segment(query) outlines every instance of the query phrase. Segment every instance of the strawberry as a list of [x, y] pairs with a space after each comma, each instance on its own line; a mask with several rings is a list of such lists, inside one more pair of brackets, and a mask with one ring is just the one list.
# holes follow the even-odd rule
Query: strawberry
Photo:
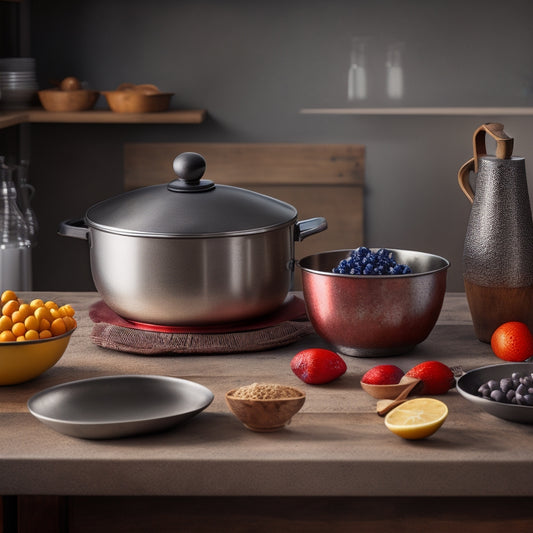
[[372, 368], [365, 373], [362, 378], [361, 381], [368, 384], [377, 385], [397, 384], [404, 375], [404, 372], [398, 367], [394, 365], [379, 365]]
[[322, 384], [330, 382], [336, 379], [345, 373], [347, 369], [345, 361], [336, 353], [325, 349], [310, 348], [302, 351], [296, 354], [291, 361], [290, 365], [292, 370], [296, 376], [306, 383], [311, 384]]
[[407, 372], [406, 375], [412, 377], [420, 379], [423, 383], [422, 389], [418, 393], [422, 395], [437, 395], [446, 393], [451, 388], [455, 386], [455, 382], [454, 375], [450, 368], [444, 364], [438, 361], [426, 361], [417, 365]]

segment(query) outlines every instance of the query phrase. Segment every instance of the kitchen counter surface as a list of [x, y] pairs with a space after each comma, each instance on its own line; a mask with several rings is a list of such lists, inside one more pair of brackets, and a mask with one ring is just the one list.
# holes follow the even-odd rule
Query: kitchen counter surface
[[[389, 432], [375, 410], [375, 400], [362, 391], [358, 382], [365, 371], [376, 364], [392, 363], [406, 370], [423, 360], [439, 360], [450, 366], [460, 365], [466, 370], [499, 362], [488, 346], [475, 338], [464, 294], [447, 294], [438, 324], [428, 339], [408, 355], [383, 359], [345, 357], [348, 372], [334, 383], [318, 386], [305, 385], [290, 371], [289, 362], [294, 354], [307, 347], [328, 347], [313, 334], [287, 347], [271, 351], [233, 355], [141, 356], [109, 351], [92, 344], [90, 337], [92, 327], [87, 308], [99, 298], [96, 293], [40, 293], [36, 296], [74, 305], [79, 325], [66, 352], [57, 365], [38, 378], [22, 385], [0, 387], [0, 494], [195, 496], [397, 496], [532, 496], [533, 426], [515, 424], [492, 417], [469, 403], [454, 390], [440, 397], [449, 407], [449, 416], [443, 427], [426, 441], [405, 441]], [[98, 441], [82, 440], [62, 435], [42, 424], [29, 413], [25, 402], [36, 392], [66, 381], [115, 374], [156, 374], [174, 376], [198, 382], [212, 390], [216, 399], [201, 415], [162, 433], [123, 439]], [[307, 401], [288, 427], [276, 433], [255, 433], [245, 429], [226, 407], [224, 393], [232, 388], [254, 382], [276, 382], [296, 386], [306, 391]], [[20, 293], [25, 300], [32, 296]]]

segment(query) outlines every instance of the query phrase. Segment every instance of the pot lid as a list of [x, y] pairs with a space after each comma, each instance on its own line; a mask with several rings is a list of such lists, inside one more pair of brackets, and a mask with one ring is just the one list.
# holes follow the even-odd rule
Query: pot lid
[[86, 222], [88, 226], [113, 233], [131, 235], [159, 237], [190, 237], [217, 236], [254, 233], [264, 231], [293, 222], [297, 216], [297, 210], [291, 205], [271, 197], [238, 187], [216, 184], [210, 180], [202, 179], [206, 166], [204, 158], [199, 154], [192, 152], [184, 152], [174, 159], [173, 168], [178, 178], [169, 183], [136, 189], [103, 201], [89, 208], [86, 214]]

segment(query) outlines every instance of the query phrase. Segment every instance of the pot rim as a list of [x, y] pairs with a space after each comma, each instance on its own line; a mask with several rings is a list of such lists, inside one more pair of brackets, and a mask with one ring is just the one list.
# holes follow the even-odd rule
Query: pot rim
[[169, 239], [199, 239], [212, 238], [233, 237], [266, 233], [287, 227], [294, 226], [298, 218], [296, 214], [291, 220], [284, 222], [267, 226], [242, 230], [238, 230], [219, 232], [210, 232], [193, 234], [189, 233], [185, 233], [171, 232], [167, 233], [163, 232], [159, 233], [155, 232], [132, 230], [127, 230], [94, 222], [85, 217], [85, 223], [91, 229], [97, 230], [112, 234], [123, 236]]

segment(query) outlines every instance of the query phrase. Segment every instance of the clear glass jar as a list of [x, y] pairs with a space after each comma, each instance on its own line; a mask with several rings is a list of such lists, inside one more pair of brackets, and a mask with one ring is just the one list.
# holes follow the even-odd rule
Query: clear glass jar
[[404, 84], [403, 61], [403, 57], [404, 47], [403, 43], [395, 43], [388, 46], [386, 65], [386, 80], [387, 94], [388, 98], [395, 100], [403, 99], [404, 94]]
[[39, 229], [38, 221], [35, 213], [31, 205], [31, 202], [35, 194], [35, 187], [29, 183], [29, 160], [21, 160], [20, 164], [16, 168], [16, 178], [15, 183], [17, 191], [17, 203], [22, 214], [27, 224], [30, 240], [33, 246], [36, 245], [38, 229]]
[[5, 158], [0, 156], [0, 291], [10, 289], [16, 291], [32, 290], [31, 244], [27, 224], [17, 204], [17, 191], [12, 176], [12, 169], [5, 162]]
[[352, 37], [351, 56], [351, 60], [348, 75], [348, 101], [356, 101], [365, 100], [368, 95], [368, 86], [366, 62], [366, 55], [367, 39], [363, 37]]

